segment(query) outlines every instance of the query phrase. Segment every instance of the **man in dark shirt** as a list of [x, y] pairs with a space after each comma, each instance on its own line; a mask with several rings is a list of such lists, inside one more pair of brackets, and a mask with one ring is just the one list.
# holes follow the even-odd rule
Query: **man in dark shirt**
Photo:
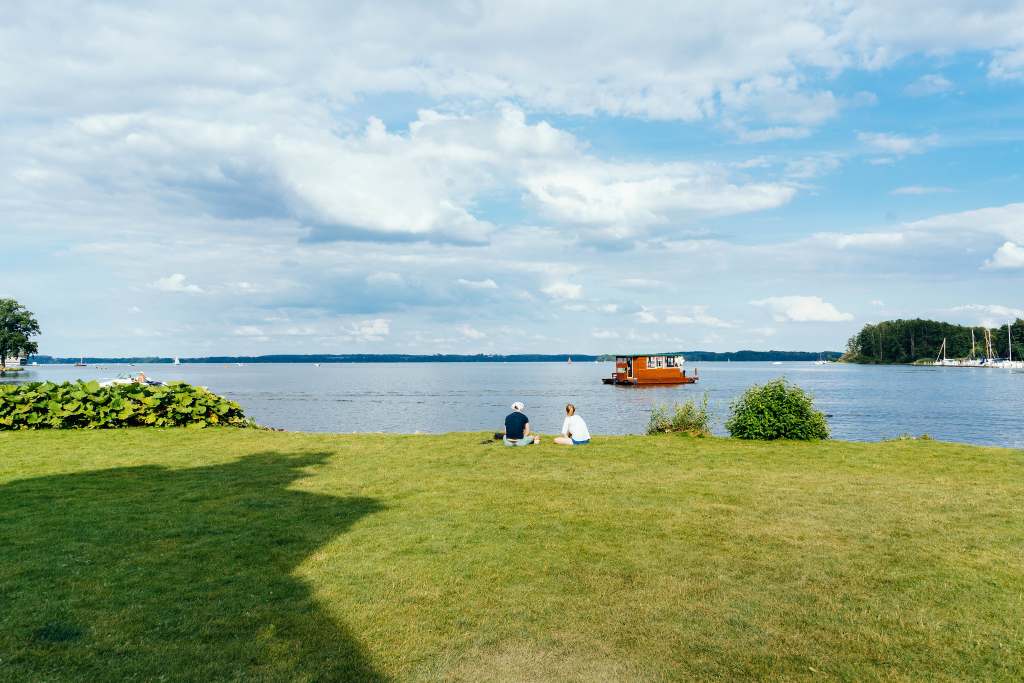
[[516, 401], [511, 407], [513, 412], [506, 416], [505, 421], [505, 433], [503, 441], [506, 446], [524, 446], [540, 443], [540, 437], [530, 434], [529, 418], [523, 413], [525, 405], [521, 402]]

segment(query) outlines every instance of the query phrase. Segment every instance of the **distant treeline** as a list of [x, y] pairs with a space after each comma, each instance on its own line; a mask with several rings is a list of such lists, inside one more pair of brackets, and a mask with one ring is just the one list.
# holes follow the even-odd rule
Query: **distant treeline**
[[[179, 358], [182, 363], [372, 363], [483, 362], [565, 362], [569, 359], [581, 362], [614, 360], [615, 355], [559, 354], [516, 354], [510, 355], [488, 354], [441, 354], [425, 355], [403, 354], [306, 354], [302, 355], [221, 356]], [[741, 350], [733, 352], [688, 351], [683, 353], [688, 361], [806, 361], [822, 359], [835, 360], [841, 356], [840, 352], [764, 351]], [[46, 355], [34, 355], [28, 361], [42, 364], [72, 364], [81, 361], [87, 364], [165, 364], [174, 362], [170, 357], [57, 357]]]
[[[258, 356], [218, 356], [179, 358], [181, 363], [245, 363], [249, 364], [266, 363], [379, 363], [454, 362], [565, 362], [570, 358], [581, 361], [595, 361], [598, 356], [578, 354], [522, 354], [508, 355], [486, 354], [439, 354], [427, 355], [405, 354], [279, 354]], [[28, 361], [43, 364], [72, 364], [81, 361], [87, 364], [151, 364], [172, 363], [174, 359], [167, 357], [102, 357], [66, 358], [41, 355], [31, 357]]]
[[[972, 330], [974, 338], [974, 357], [986, 357], [985, 328], [966, 326], [951, 323], [922, 319], [904, 320], [900, 319], [865, 325], [863, 329], [849, 340], [843, 360], [859, 363], [894, 364], [934, 360], [940, 355], [942, 343], [946, 340], [946, 357], [951, 358], [969, 358], [972, 353]], [[1006, 327], [990, 329], [994, 357], [1007, 358], [1009, 344]], [[1024, 358], [1024, 320], [1018, 318], [1012, 326], [1014, 358]]]

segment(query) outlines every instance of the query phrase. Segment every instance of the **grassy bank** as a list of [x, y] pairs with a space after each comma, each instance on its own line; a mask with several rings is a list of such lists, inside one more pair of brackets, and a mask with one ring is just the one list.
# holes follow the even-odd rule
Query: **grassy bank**
[[1024, 452], [926, 442], [771, 444], [667, 436], [604, 438], [587, 448], [503, 448], [480, 435], [420, 436], [287, 434], [227, 430], [0, 433], [0, 680], [316, 680], [363, 679], [549, 680], [553, 679], [808, 678], [1021, 679], [1024, 670]]

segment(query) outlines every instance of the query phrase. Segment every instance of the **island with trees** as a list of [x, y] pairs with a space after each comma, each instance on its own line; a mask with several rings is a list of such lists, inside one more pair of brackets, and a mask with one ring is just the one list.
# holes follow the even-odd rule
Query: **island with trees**
[[[1006, 326], [998, 328], [987, 328], [983, 326], [968, 326], [939, 321], [919, 319], [900, 319], [868, 324], [848, 341], [846, 352], [841, 359], [845, 362], [871, 364], [909, 364], [935, 361], [943, 352], [945, 342], [945, 355], [950, 358], [974, 358], [987, 356], [986, 339], [991, 339], [991, 353], [993, 357], [1008, 358], [1011, 339]], [[1024, 357], [1024, 319], [1019, 318], [1009, 326], [1015, 358], [1019, 352]]]

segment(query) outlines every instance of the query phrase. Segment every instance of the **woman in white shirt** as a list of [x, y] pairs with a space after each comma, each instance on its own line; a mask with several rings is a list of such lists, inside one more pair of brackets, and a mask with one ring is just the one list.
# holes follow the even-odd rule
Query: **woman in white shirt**
[[563, 423], [561, 432], [561, 436], [554, 439], [554, 443], [562, 445], [566, 445], [575, 446], [589, 444], [590, 440], [590, 433], [584, 420], [579, 416], [575, 414], [575, 406], [572, 404], [566, 404], [566, 417]]

